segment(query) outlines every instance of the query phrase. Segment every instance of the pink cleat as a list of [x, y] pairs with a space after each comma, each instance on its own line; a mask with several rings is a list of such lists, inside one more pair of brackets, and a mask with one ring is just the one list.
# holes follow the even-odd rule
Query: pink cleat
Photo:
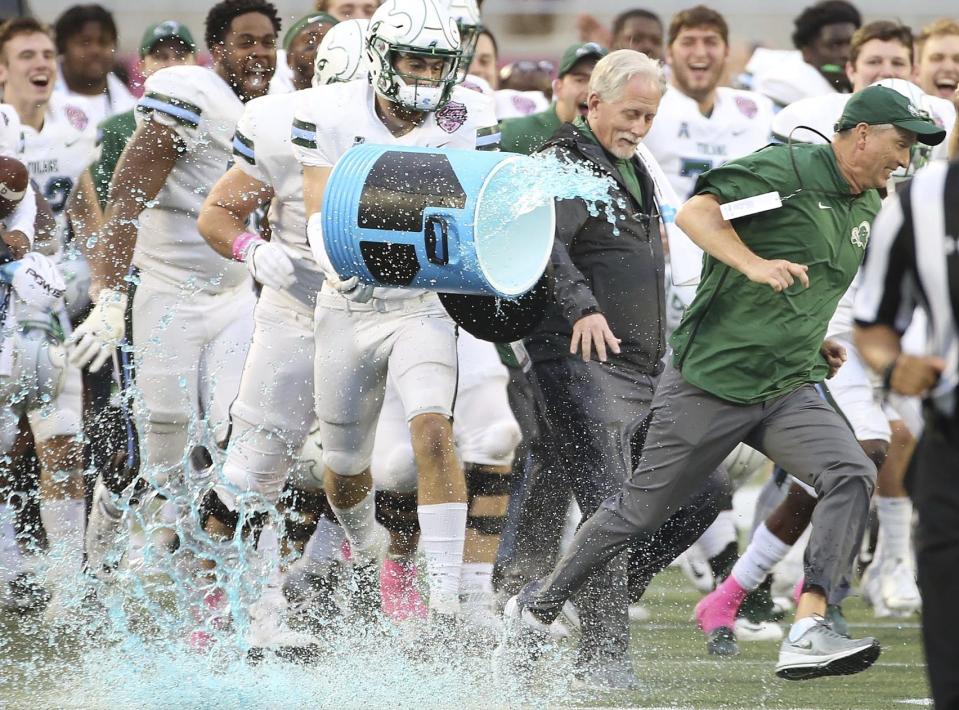
[[[211, 627], [215, 629], [225, 628], [229, 622], [229, 610], [227, 605], [225, 592], [221, 589], [216, 589], [205, 594], [200, 609], [194, 608], [193, 613], [194, 621], [201, 627], [208, 622]], [[211, 632], [203, 628], [197, 628], [191, 632], [187, 642], [193, 652], [202, 653], [208, 651], [215, 640]]]
[[380, 589], [382, 609], [386, 616], [396, 623], [413, 619], [427, 619], [427, 609], [424, 601], [415, 585], [417, 570], [415, 564], [409, 562], [405, 563], [386, 558], [383, 562], [380, 572]]
[[732, 575], [729, 575], [716, 589], [704, 597], [695, 607], [695, 616], [699, 628], [708, 634], [721, 627], [734, 628], [736, 615], [743, 600], [748, 593], [735, 579]]

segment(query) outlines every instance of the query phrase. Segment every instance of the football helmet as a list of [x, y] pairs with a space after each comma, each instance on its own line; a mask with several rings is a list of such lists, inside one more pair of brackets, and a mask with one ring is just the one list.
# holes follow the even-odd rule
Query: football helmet
[[462, 56], [457, 75], [457, 83], [462, 83], [465, 79], [473, 58], [480, 33], [484, 30], [478, 5], [476, 0], [447, 0], [448, 12], [456, 23], [459, 30], [462, 50]]
[[[887, 78], [876, 81], [873, 85], [883, 86], [897, 91], [906, 97], [910, 102], [921, 113], [935, 121], [938, 116], [934, 110], [932, 98], [917, 85], [905, 79], [895, 78]], [[928, 164], [932, 158], [933, 148], [918, 141], [911, 147], [910, 162], [906, 168], [899, 168], [891, 174], [892, 182], [900, 182], [911, 177], [920, 169]]]
[[314, 87], [333, 83], [348, 82], [366, 77], [368, 73], [367, 55], [365, 49], [366, 33], [370, 22], [365, 19], [353, 19], [340, 22], [332, 27], [324, 37], [317, 51], [312, 82]]
[[[456, 81], [462, 54], [459, 32], [456, 23], [447, 11], [434, 0], [387, 0], [376, 11], [370, 21], [366, 39], [366, 48], [370, 74], [374, 91], [383, 98], [415, 111], [437, 111], [448, 102]], [[402, 59], [427, 62], [430, 66], [438, 59], [442, 61], [438, 78], [397, 70], [397, 62]]]

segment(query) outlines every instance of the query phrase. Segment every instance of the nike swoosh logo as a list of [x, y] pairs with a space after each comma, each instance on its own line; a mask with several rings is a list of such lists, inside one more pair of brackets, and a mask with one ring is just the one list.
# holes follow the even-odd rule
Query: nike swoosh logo
[[732, 136], [737, 137], [745, 133], [747, 129], [743, 129], [736, 131], [732, 131]]
[[78, 137], [73, 140], [74, 141], [65, 142], [64, 145], [67, 148], [69, 148], [76, 144], [82, 138]]
[[832, 209], [832, 207], [827, 205], [824, 205], [820, 202], [818, 202], [818, 206], [819, 208], [824, 210], [828, 209]]

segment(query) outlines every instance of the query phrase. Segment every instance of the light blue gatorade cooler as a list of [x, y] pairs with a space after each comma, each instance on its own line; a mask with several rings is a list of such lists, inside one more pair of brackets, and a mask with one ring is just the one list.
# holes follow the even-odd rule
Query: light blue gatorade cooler
[[360, 281], [376, 286], [420, 288], [445, 292], [512, 297], [525, 293], [537, 283], [549, 261], [554, 236], [555, 214], [552, 199], [528, 198], [529, 204], [524, 204], [524, 166], [530, 157], [509, 153], [360, 144], [352, 148], [336, 163], [326, 186], [322, 210], [325, 247], [335, 269], [342, 278], [357, 276]]

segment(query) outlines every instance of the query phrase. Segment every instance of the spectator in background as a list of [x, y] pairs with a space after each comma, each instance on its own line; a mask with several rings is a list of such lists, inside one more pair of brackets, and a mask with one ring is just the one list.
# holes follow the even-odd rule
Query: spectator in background
[[916, 83], [928, 94], [957, 102], [957, 88], [959, 88], [959, 21], [949, 18], [941, 18], [924, 27], [916, 38]]
[[124, 83], [110, 72], [114, 65], [118, 37], [113, 15], [101, 6], [96, 4], [74, 5], [64, 11], [55, 22], [54, 29], [56, 49], [60, 59], [60, 71], [55, 91], [70, 98], [72, 103], [83, 109], [93, 125], [97, 125], [107, 117], [134, 108], [135, 99]]
[[[747, 66], [747, 71], [754, 76], [750, 87], [764, 94], [782, 107], [802, 98], [838, 92], [848, 93], [852, 87], [844, 69], [850, 57], [852, 36], [862, 23], [860, 13], [852, 4], [843, 0], [825, 0], [803, 10], [794, 22], [795, 29], [791, 38], [798, 52], [758, 50]], [[765, 58], [758, 62], [760, 56]]]
[[556, 100], [547, 110], [526, 117], [507, 120], [502, 123], [501, 148], [506, 151], [529, 154], [536, 150], [548, 140], [563, 123], [570, 123], [578, 116], [585, 116], [587, 112], [588, 85], [594, 66], [608, 52], [600, 45], [591, 42], [583, 44], [574, 44], [567, 48], [562, 57], [557, 78], [552, 86]]
[[549, 99], [552, 94], [552, 74], [555, 68], [551, 62], [545, 61], [520, 60], [506, 65], [499, 72], [499, 89], [510, 89], [523, 92], [528, 91], [540, 91]]
[[663, 47], [664, 29], [661, 19], [654, 13], [644, 9], [632, 9], [622, 13], [615, 18], [612, 27], [612, 39], [611, 50], [630, 49], [641, 52], [654, 59], [663, 60]]
[[[164, 67], [196, 64], [196, 47], [194, 39], [188, 28], [175, 20], [168, 20], [150, 26], [145, 31], [140, 44], [140, 70], [145, 79]], [[108, 118], [98, 126], [98, 136], [100, 147], [99, 158], [90, 168], [99, 207], [105, 207], [110, 182], [121, 153], [136, 127], [133, 108]]]
[[316, 0], [314, 7], [316, 11], [329, 14], [339, 21], [351, 19], [370, 19], [380, 4], [380, 0]]
[[478, 77], [486, 81], [493, 91], [499, 89], [498, 64], [498, 48], [495, 38], [488, 29], [484, 29], [480, 33], [468, 74]]
[[664, 26], [657, 14], [645, 9], [637, 8], [622, 12], [614, 19], [611, 32], [592, 15], [582, 14], [577, 19], [577, 26], [582, 42], [593, 42], [613, 49], [631, 49], [639, 51], [656, 60], [663, 60], [663, 50]]

